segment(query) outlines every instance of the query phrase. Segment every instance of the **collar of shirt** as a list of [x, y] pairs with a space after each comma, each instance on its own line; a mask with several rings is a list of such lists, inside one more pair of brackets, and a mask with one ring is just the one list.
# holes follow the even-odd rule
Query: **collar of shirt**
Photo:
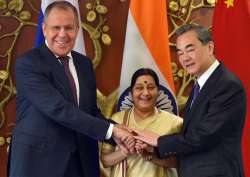
[[[67, 56], [69, 57], [69, 63], [73, 63], [72, 58], [71, 52], [66, 55]], [[54, 54], [58, 60], [60, 63], [61, 65], [62, 63], [60, 60], [60, 59], [57, 58], [60, 57]]]
[[197, 81], [200, 87], [200, 91], [201, 90], [207, 80], [214, 71], [219, 65], [220, 64], [218, 60], [215, 60], [213, 64], [197, 79]]
[[[67, 56], [69, 57], [69, 62], [72, 62], [72, 56], [71, 52], [66, 55]], [[54, 54], [56, 58], [57, 58], [61, 65], [62, 63], [58, 58], [59, 56]], [[48, 43], [46, 39], [45, 42], [45, 43], [48, 48]]]

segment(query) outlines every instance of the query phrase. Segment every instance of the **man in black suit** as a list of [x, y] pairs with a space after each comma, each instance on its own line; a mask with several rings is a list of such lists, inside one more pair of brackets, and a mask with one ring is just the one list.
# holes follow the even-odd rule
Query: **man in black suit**
[[121, 148], [127, 148], [127, 150], [133, 150], [133, 136], [119, 126], [109, 123], [101, 114], [96, 104], [96, 86], [94, 73], [91, 61], [86, 57], [72, 50], [74, 46], [79, 26], [77, 11], [74, 6], [66, 1], [56, 1], [48, 6], [45, 12], [44, 21], [42, 28], [46, 41], [41, 47], [32, 49], [17, 59], [15, 67], [16, 75], [17, 103], [17, 112], [16, 125], [13, 131], [12, 141], [9, 154], [9, 164], [8, 169], [9, 177], [100, 177], [97, 140], [108, 140], [112, 137]]
[[156, 151], [161, 158], [166, 158], [175, 154], [179, 160], [179, 173], [180, 177], [244, 177], [241, 147], [241, 141], [245, 118], [246, 110], [246, 98], [245, 91], [240, 80], [233, 74], [221, 63], [214, 57], [214, 44], [210, 32], [203, 27], [188, 24], [183, 26], [176, 32], [177, 36], [177, 53], [181, 65], [187, 72], [196, 76], [197, 80], [194, 88], [188, 100], [184, 114], [184, 124], [180, 134], [165, 136], [160, 136], [150, 132], [141, 132], [135, 131], [139, 134], [135, 138], [142, 140], [151, 145], [156, 147]]

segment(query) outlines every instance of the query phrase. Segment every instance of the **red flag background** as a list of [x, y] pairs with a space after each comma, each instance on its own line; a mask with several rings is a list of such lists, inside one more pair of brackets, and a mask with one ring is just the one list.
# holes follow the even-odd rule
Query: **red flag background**
[[250, 5], [249, 0], [217, 0], [214, 12], [213, 23], [212, 31], [215, 43], [215, 49], [216, 57], [221, 61], [242, 80], [244, 85], [247, 92], [247, 114], [243, 137], [242, 147], [245, 173], [245, 177], [250, 177], [250, 113], [250, 106], [249, 102], [250, 98], [250, 9]]

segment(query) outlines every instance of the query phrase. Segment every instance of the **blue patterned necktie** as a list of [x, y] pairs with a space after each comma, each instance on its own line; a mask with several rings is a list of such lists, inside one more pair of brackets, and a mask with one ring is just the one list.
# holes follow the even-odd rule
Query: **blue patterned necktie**
[[191, 106], [192, 106], [200, 91], [200, 87], [198, 83], [197, 81], [194, 87], [194, 90], [192, 99]]
[[70, 71], [69, 66], [69, 57], [67, 56], [63, 57], [58, 57], [58, 58], [62, 63], [64, 67], [65, 73], [66, 74], [68, 79], [70, 83], [71, 88], [74, 98], [75, 103], [77, 104], [77, 98], [76, 87], [74, 79]]

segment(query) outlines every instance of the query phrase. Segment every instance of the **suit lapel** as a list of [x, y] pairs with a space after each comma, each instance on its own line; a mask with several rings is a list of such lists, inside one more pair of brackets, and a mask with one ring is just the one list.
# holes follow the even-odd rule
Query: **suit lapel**
[[48, 48], [44, 43], [40, 48], [41, 53], [42, 57], [42, 59], [49, 65], [47, 66], [51, 66], [51, 71], [55, 77], [56, 81], [57, 79], [61, 85], [64, 89], [65, 91], [64, 93], [71, 99], [73, 98], [71, 88], [67, 77], [64, 71], [64, 69], [62, 65], [60, 63], [56, 57]]
[[200, 91], [199, 95], [198, 95], [193, 103], [191, 108], [190, 109], [191, 103], [192, 98], [191, 100], [193, 93], [193, 89], [190, 95], [187, 103], [186, 106], [184, 114], [184, 120], [183, 131], [185, 131], [189, 124], [192, 118], [196, 116], [197, 115], [193, 114], [196, 109], [199, 109], [199, 105], [201, 105], [204, 100], [208, 97], [210, 92], [213, 90], [214, 86], [217, 81], [217, 80], [220, 76], [224, 66], [223, 66], [222, 62], [215, 70], [205, 83], [201, 90]]
[[79, 107], [81, 104], [81, 98], [83, 98], [83, 94], [85, 93], [85, 87], [84, 83], [88, 83], [84, 81], [86, 80], [85, 78], [84, 73], [83, 71], [85, 66], [82, 66], [80, 60], [79, 62], [80, 58], [73, 52], [71, 52], [72, 56], [76, 71], [79, 83]]
[[[95, 81], [92, 81], [92, 77], [94, 80], [93, 74], [91, 68], [91, 62], [87, 61], [88, 59], [83, 56], [80, 55], [73, 51], [71, 52], [75, 66], [76, 72], [78, 77], [79, 85], [79, 107], [86, 107], [86, 102], [89, 102], [88, 105], [88, 106], [92, 104], [88, 101], [91, 101], [94, 95], [92, 95], [93, 93], [95, 94], [95, 90], [96, 88], [92, 86], [95, 84]], [[93, 90], [93, 88], [94, 89], [94, 93]]]
[[189, 96], [189, 97], [186, 104], [184, 113], [184, 117], [183, 130], [182, 128], [183, 132], [185, 130], [187, 125], [190, 120], [189, 121], [190, 117], [188, 116], [190, 113], [191, 109], [191, 105], [192, 99], [191, 99], [193, 96], [194, 88], [193, 88], [190, 95]]

